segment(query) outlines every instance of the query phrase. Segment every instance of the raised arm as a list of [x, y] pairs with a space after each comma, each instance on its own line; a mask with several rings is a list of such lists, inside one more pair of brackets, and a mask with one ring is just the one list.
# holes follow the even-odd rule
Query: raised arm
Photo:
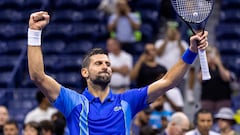
[[30, 77], [31, 79], [37, 86], [46, 96], [50, 101], [54, 101], [57, 97], [59, 95], [60, 89], [60, 84], [57, 83], [54, 79], [49, 76], [45, 74], [44, 70], [43, 57], [41, 49], [41, 31], [49, 22], [50, 17], [47, 12], [40, 11], [42, 12], [36, 12], [32, 14], [31, 15], [29, 21], [28, 40], [28, 64]]
[[[190, 40], [190, 46], [189, 50], [186, 51], [183, 58], [178, 61], [167, 73], [163, 78], [149, 85], [148, 92], [148, 102], [150, 103], [152, 102], [168, 90], [176, 86], [183, 77], [186, 72], [188, 68], [190, 63], [192, 63], [195, 57], [196, 57], [197, 49], [206, 49], [206, 48], [208, 45], [207, 38], [208, 32], [205, 32], [204, 35], [200, 35], [202, 34], [200, 33], [191, 37]], [[200, 41], [198, 46], [196, 43], [196, 41]]]

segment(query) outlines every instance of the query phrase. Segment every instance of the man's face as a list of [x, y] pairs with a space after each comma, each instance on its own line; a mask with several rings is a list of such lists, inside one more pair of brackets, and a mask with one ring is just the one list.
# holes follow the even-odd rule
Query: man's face
[[217, 121], [218, 127], [221, 129], [219, 130], [223, 130], [227, 128], [231, 127], [230, 121], [228, 120], [222, 119], [218, 119]]
[[119, 49], [120, 51], [120, 48], [118, 44], [115, 40], [111, 39], [110, 38], [107, 42], [107, 48], [108, 52], [114, 53], [118, 51]]
[[8, 121], [9, 117], [7, 109], [4, 107], [0, 107], [0, 125], [2, 126], [3, 125]]
[[4, 135], [18, 135], [18, 131], [17, 127], [13, 124], [6, 124], [8, 125], [4, 125], [3, 132], [4, 130]]
[[152, 44], [148, 44], [145, 46], [145, 50], [144, 50], [147, 56], [147, 60], [153, 60], [156, 56], [157, 54], [155, 46]]
[[198, 129], [201, 133], [205, 133], [209, 132], [213, 124], [213, 119], [211, 114], [209, 113], [200, 113], [198, 114], [197, 125]]
[[112, 73], [111, 64], [109, 59], [107, 55], [103, 54], [97, 54], [99, 55], [94, 55], [90, 57], [90, 61], [88, 69], [88, 74], [89, 74], [87, 78], [88, 79], [94, 84], [101, 85], [101, 86], [106, 85], [108, 85], [111, 79]]

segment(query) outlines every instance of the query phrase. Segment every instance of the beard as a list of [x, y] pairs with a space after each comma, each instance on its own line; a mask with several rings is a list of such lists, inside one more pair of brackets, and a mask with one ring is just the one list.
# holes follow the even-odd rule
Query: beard
[[104, 88], [109, 84], [111, 80], [111, 76], [109, 75], [110, 76], [104, 75], [105, 76], [101, 75], [98, 75], [94, 78], [90, 78], [90, 80], [91, 80], [93, 84], [98, 85]]

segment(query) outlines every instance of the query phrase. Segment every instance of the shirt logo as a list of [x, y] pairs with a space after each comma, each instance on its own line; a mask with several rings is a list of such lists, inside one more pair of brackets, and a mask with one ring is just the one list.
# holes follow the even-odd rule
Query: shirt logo
[[115, 113], [116, 112], [122, 109], [122, 107], [121, 106], [117, 106], [115, 107], [114, 108]]

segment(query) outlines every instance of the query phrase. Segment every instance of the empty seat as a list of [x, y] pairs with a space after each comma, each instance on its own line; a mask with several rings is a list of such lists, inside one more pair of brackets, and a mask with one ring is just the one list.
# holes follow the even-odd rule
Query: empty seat
[[145, 23], [150, 23], [154, 25], [156, 25], [157, 21], [158, 21], [158, 17], [159, 17], [158, 11], [148, 10], [141, 10], [140, 12], [142, 21]]
[[240, 41], [238, 40], [223, 40], [219, 42], [218, 41], [216, 45], [219, 50], [221, 53], [222, 54], [232, 54], [230, 55], [236, 54], [240, 54]]
[[52, 17], [52, 21], [57, 22], [70, 22], [81, 21], [83, 17], [83, 15], [81, 11], [78, 11], [70, 9], [70, 10], [68, 9], [66, 10], [55, 10], [57, 11], [53, 12]]
[[95, 9], [93, 10], [86, 10], [82, 12], [82, 20], [81, 21], [86, 23], [97, 24], [98, 23], [103, 19], [104, 15], [103, 13], [98, 11]]
[[239, 24], [225, 23], [221, 23], [223, 24], [219, 24], [216, 28], [215, 31], [216, 31], [215, 33], [218, 40], [223, 40], [221, 39], [227, 40], [236, 39], [236, 40], [240, 38], [240, 26]]
[[4, 9], [6, 10], [0, 10], [0, 15], [1, 13], [0, 20], [2, 22], [6, 22], [4, 23], [8, 22], [12, 22], [23, 21], [24, 19], [22, 12], [20, 12], [16, 10], [8, 9]]
[[65, 51], [63, 52], [70, 54], [75, 54], [82, 55], [86, 53], [88, 51], [93, 48], [93, 44], [89, 41], [79, 40], [80, 41], [75, 41], [70, 43], [67, 45], [66, 46]]
[[101, 0], [85, 0], [84, 5], [85, 8], [88, 9], [96, 9], [100, 4]]
[[147, 24], [142, 24], [140, 30], [142, 33], [142, 41], [147, 42], [151, 42], [153, 39], [153, 29], [151, 25]]
[[82, 40], [80, 39], [85, 40], [91, 40], [93, 37], [95, 33], [98, 29], [98, 25], [82, 24], [75, 24], [71, 27], [73, 28], [71, 32], [72, 32], [73, 36], [74, 39], [77, 40], [75, 39]]
[[60, 40], [47, 40], [42, 43], [43, 45], [42, 44], [43, 53], [49, 55], [55, 54], [59, 54], [64, 52], [65, 44], [65, 42]]
[[160, 4], [160, 0], [138, 0], [140, 1], [136, 2], [136, 9], [139, 10], [144, 10], [148, 9], [158, 11], [159, 9]]
[[221, 11], [220, 18], [221, 21], [223, 22], [236, 23], [240, 22], [240, 10], [238, 9], [229, 9]]
[[3, 88], [11, 87], [13, 82], [13, 72], [1, 72], [0, 77], [0, 87]]
[[73, 71], [78, 72], [79, 72], [81, 68], [82, 59], [83, 59], [81, 55], [74, 56], [72, 55], [63, 55], [65, 56], [61, 56], [59, 57], [58, 66], [61, 71], [65, 71], [69, 72], [70, 71], [75, 72]]
[[6, 71], [12, 71], [13, 69], [16, 65], [18, 61], [18, 57], [11, 56], [5, 55], [6, 56], [1, 56], [0, 59], [0, 70], [1, 72]]
[[49, 24], [51, 25], [47, 26], [45, 33], [44, 32], [45, 39], [64, 39], [68, 38], [71, 35], [72, 31], [72, 25], [68, 24], [51, 24], [53, 25]]
[[81, 77], [80, 72], [63, 72], [65, 73], [61, 73], [55, 74], [56, 78], [56, 80], [58, 80], [63, 86], [71, 88], [80, 88], [81, 86]]
[[26, 44], [27, 46], [27, 40], [25, 39], [21, 40], [12, 40], [8, 41], [7, 46], [7, 51], [8, 55], [19, 55], [23, 50], [27, 48]]
[[24, 0], [1, 0], [0, 3], [0, 8], [2, 9], [6, 8], [4, 9], [10, 9], [8, 8], [15, 9], [21, 9], [24, 4]]
[[11, 90], [13, 93], [13, 100], [19, 100], [17, 101], [26, 100], [30, 100], [34, 101], [36, 97], [36, 92], [39, 90], [36, 88], [19, 88], [15, 89], [11, 89]]
[[58, 63], [58, 57], [56, 56], [45, 56], [44, 59], [45, 70], [51, 72], [58, 72], [58, 65], [57, 67]]
[[25, 8], [33, 10], [34, 9], [39, 11], [40, 10], [45, 10], [50, 6], [49, 1], [50, 0], [25, 0], [24, 3], [25, 1], [24, 6]]
[[85, 5], [84, 0], [57, 0], [55, 3], [55, 8], [58, 9], [76, 9], [80, 10], [84, 8], [84, 3]]

